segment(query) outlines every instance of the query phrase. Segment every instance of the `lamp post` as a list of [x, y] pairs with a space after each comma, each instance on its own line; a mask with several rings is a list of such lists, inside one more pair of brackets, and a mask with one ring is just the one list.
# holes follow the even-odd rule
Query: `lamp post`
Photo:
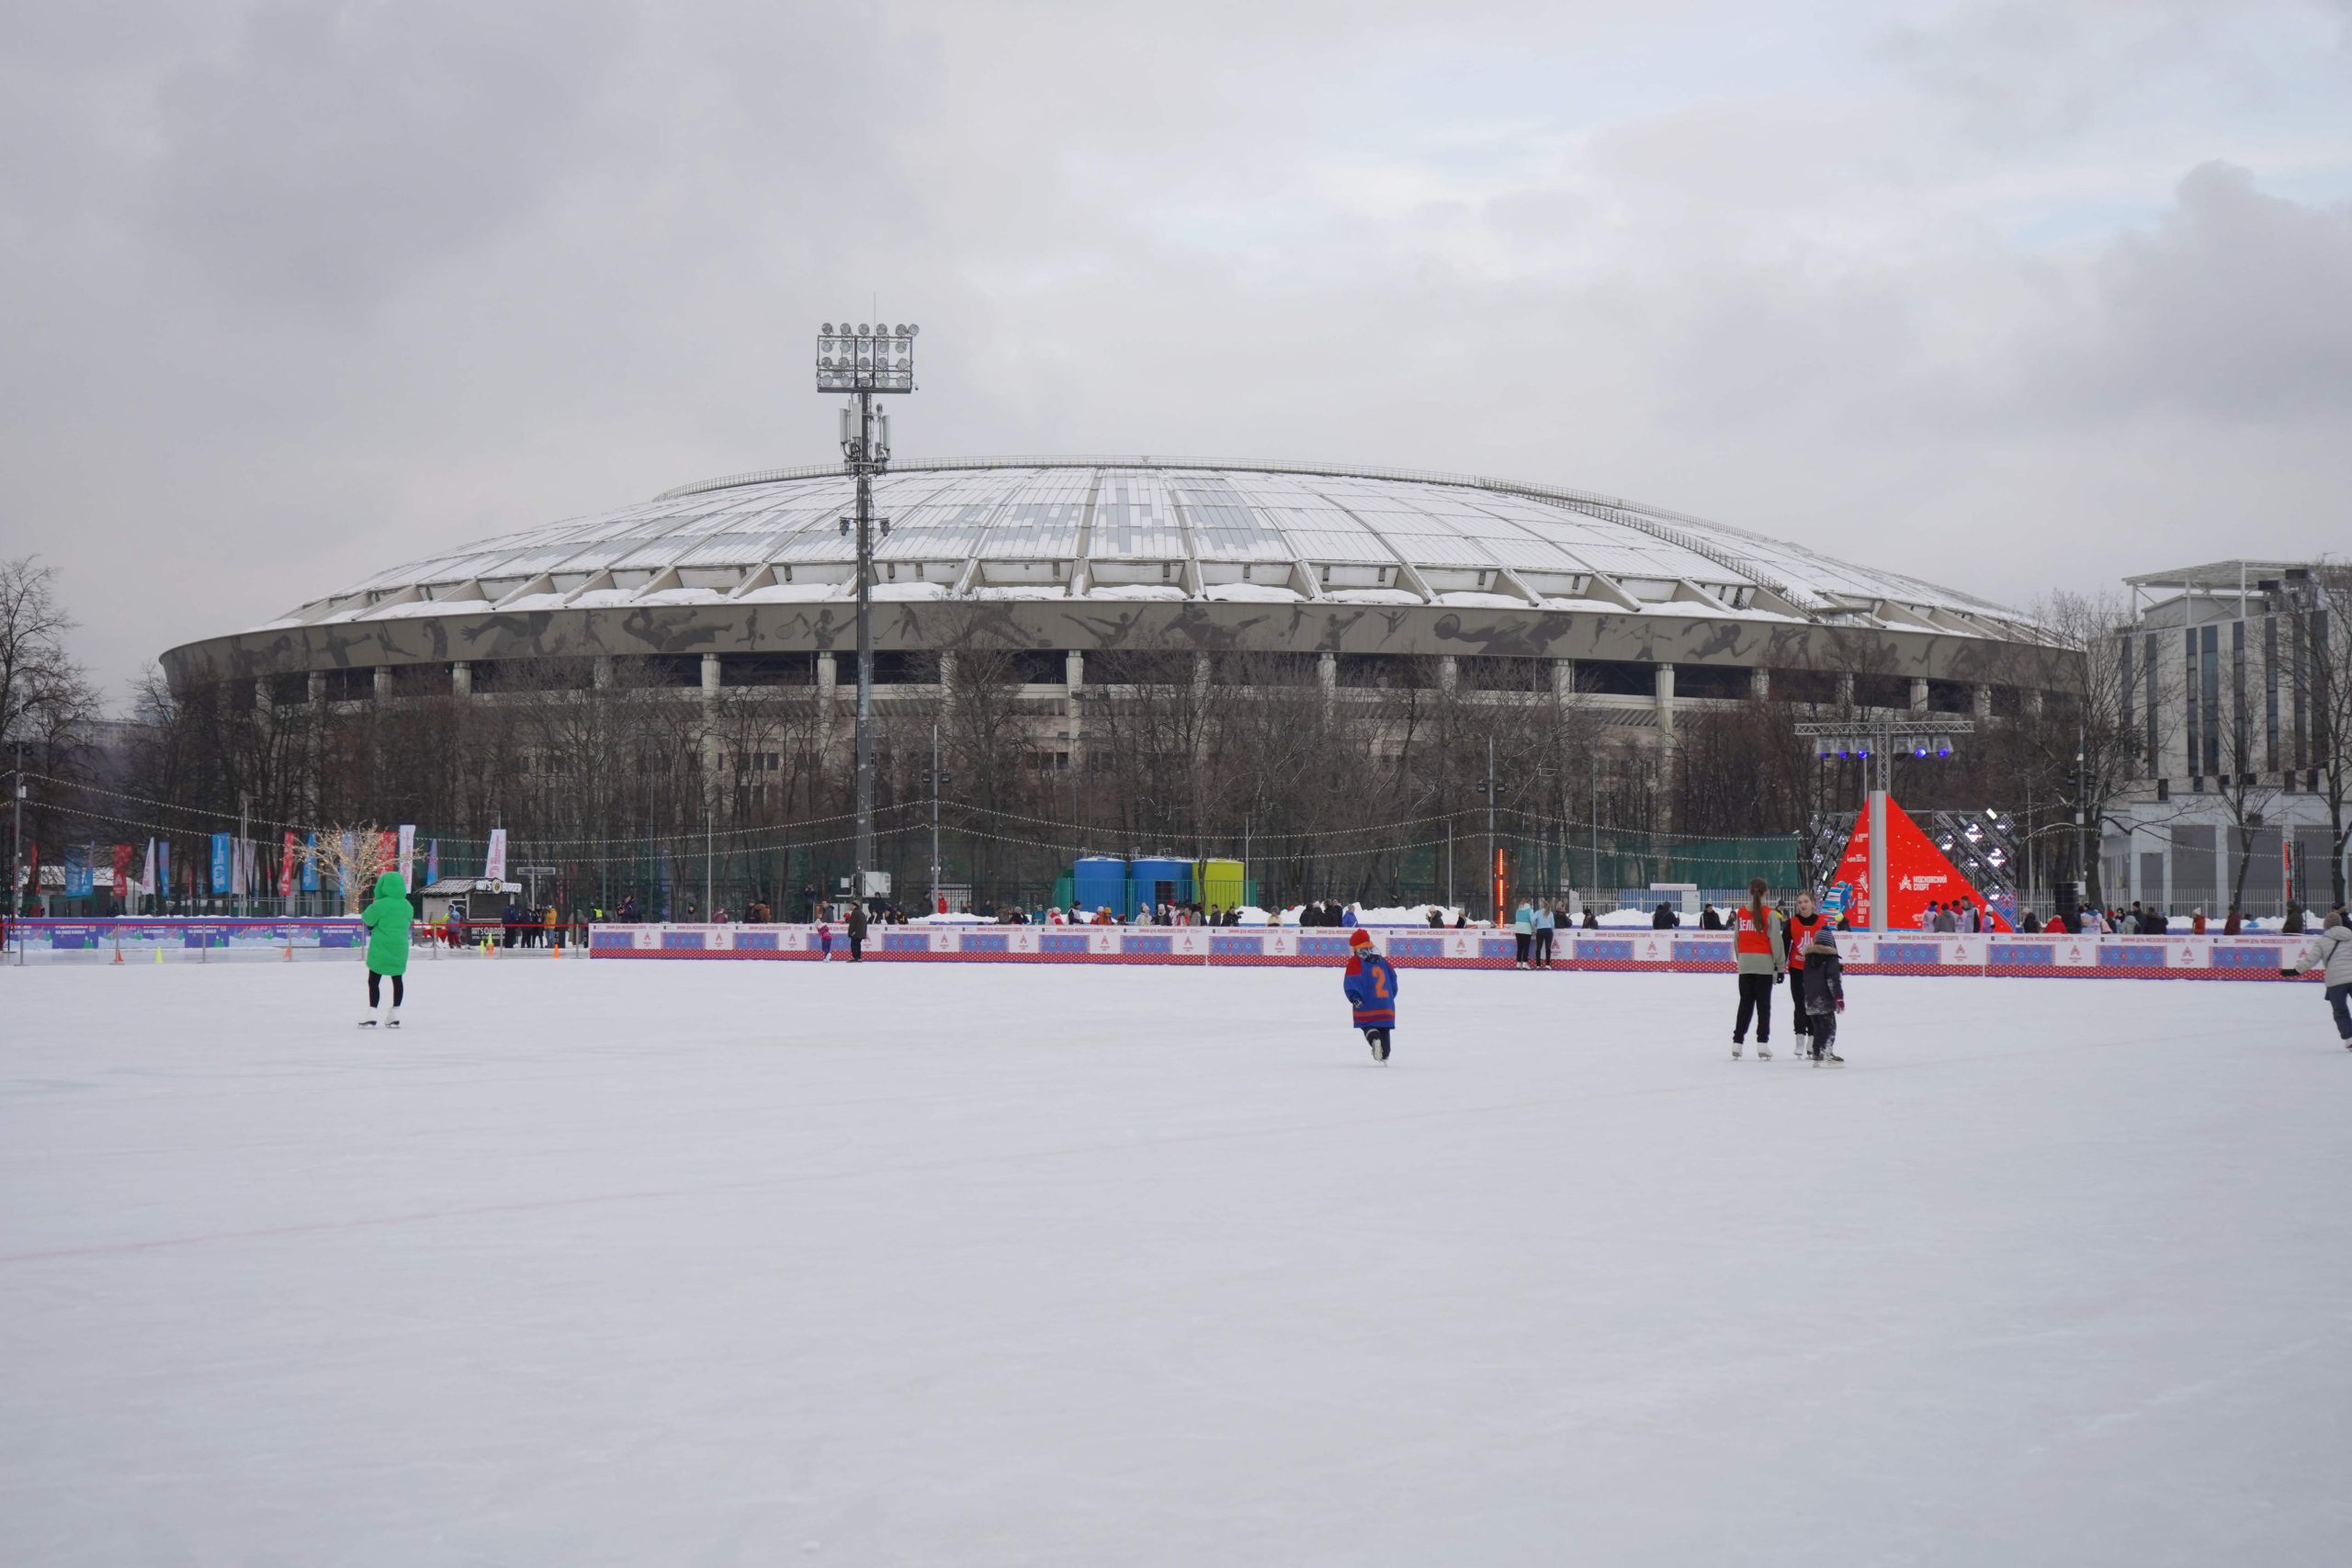
[[[887, 469], [889, 454], [888, 414], [876, 412], [875, 396], [914, 391], [911, 352], [918, 326], [852, 323], [845, 321], [820, 326], [816, 367], [818, 390], [849, 394], [850, 401], [841, 410], [840, 440], [846, 471], [854, 481], [855, 513], [840, 520], [844, 534], [854, 528], [857, 667], [854, 748], [856, 815], [854, 897], [862, 903], [867, 895], [874, 850], [872, 705], [873, 660], [871, 586], [876, 518], [873, 512], [872, 479]], [[878, 525], [887, 536], [888, 522], [882, 518]]]
[[1870, 930], [1883, 934], [1888, 931], [1886, 828], [1893, 757], [1898, 745], [1909, 749], [1915, 756], [1948, 758], [1951, 753], [1951, 737], [1974, 731], [1973, 722], [1960, 718], [1919, 719], [1895, 716], [1891, 711], [1883, 710], [1843, 722], [1801, 723], [1794, 727], [1797, 736], [1814, 739], [1818, 761], [1858, 759], [1870, 765], [1868, 802]]

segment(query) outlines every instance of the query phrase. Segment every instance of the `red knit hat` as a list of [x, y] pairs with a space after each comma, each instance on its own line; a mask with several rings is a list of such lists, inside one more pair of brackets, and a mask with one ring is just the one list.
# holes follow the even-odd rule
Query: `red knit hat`
[[1373, 940], [1367, 931], [1357, 927], [1351, 933], [1349, 940], [1351, 946], [1371, 946]]

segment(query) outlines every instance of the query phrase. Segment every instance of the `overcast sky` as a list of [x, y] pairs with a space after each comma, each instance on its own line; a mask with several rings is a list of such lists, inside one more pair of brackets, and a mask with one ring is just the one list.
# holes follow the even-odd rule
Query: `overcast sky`
[[245, 627], [387, 565], [463, 541], [634, 501], [692, 477], [831, 457], [832, 411], [810, 388], [813, 327], [838, 316], [920, 321], [919, 393], [897, 412], [901, 455], [1140, 452], [1314, 458], [1486, 473], [1601, 490], [1743, 525], [2012, 603], [2207, 558], [2352, 551], [2352, 0], [2120, 0], [2108, 4], [1318, 3], [550, 4], [0, 0], [0, 557], [36, 551], [60, 567], [92, 672], [117, 694], [167, 646]]

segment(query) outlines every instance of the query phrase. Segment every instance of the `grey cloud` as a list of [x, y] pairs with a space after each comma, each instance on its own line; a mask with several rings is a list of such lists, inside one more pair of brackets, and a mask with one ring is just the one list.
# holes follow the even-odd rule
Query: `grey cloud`
[[220, 291], [256, 302], [302, 301], [322, 309], [361, 309], [425, 268], [469, 253], [497, 232], [527, 221], [553, 182], [599, 151], [582, 144], [600, 134], [588, 114], [631, 39], [628, 18], [616, 6], [570, 0], [543, 6], [272, 4], [244, 16], [226, 52], [171, 73], [156, 87], [158, 157], [146, 173], [162, 238], [185, 251]]

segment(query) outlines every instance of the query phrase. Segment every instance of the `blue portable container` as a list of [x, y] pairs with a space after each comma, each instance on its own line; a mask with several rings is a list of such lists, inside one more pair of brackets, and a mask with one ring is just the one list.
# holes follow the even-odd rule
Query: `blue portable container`
[[1127, 863], [1118, 857], [1091, 856], [1075, 861], [1072, 875], [1072, 900], [1078, 908], [1090, 913], [1105, 907], [1123, 916], [1126, 911]]
[[1163, 857], [1138, 858], [1129, 863], [1127, 914], [1136, 915], [1158, 903], [1189, 904], [1193, 898], [1193, 862]]

